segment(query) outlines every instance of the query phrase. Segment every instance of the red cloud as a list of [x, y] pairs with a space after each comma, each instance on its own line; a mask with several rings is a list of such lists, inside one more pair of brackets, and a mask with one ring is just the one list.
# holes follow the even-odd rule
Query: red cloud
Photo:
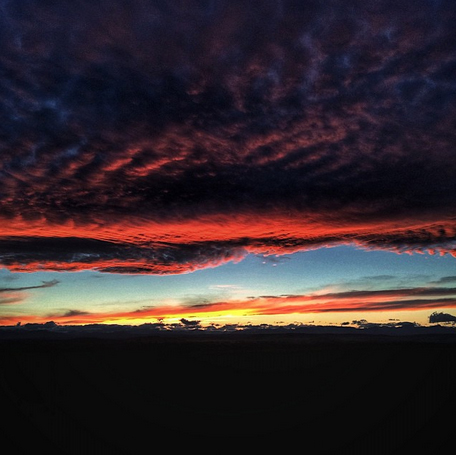
[[[267, 1], [247, 9], [241, 0], [220, 1], [196, 8], [186, 3], [176, 6], [137, 0], [126, 19], [119, 0], [100, 1], [96, 8], [87, 0], [64, 7], [36, 1], [25, 16], [11, 2], [2, 9], [0, 55], [2, 98], [0, 185], [0, 264], [16, 271], [95, 269], [131, 273], [180, 273], [239, 259], [248, 253], [279, 254], [345, 243], [400, 252], [427, 251], [455, 254], [456, 235], [455, 162], [454, 23], [456, 12], [454, 4], [406, 0], [382, 9], [377, 0], [364, 0], [349, 7], [342, 1], [304, 3], [280, 1], [280, 8]], [[74, 238], [81, 240], [79, 251], [74, 246]], [[44, 249], [42, 239], [50, 240]]]
[[183, 305], [150, 307], [137, 310], [100, 313], [84, 313], [68, 311], [62, 314], [54, 314], [41, 317], [24, 315], [12, 317], [4, 317], [0, 319], [1, 324], [12, 324], [20, 321], [25, 322], [45, 322], [50, 319], [62, 324], [112, 323], [118, 321], [146, 322], [151, 319], [176, 318], [196, 316], [209, 318], [227, 314], [246, 315], [275, 315], [337, 312], [396, 311], [444, 308], [456, 308], [456, 288], [410, 288], [408, 289], [391, 289], [372, 291], [353, 291], [319, 294], [263, 296], [242, 300], [232, 300], [187, 306]]
[[4, 236], [0, 243], [4, 252], [0, 261], [12, 271], [65, 270], [70, 271], [93, 269], [108, 272], [131, 273], [154, 273], [158, 274], [190, 272], [199, 268], [215, 267], [228, 261], [239, 261], [249, 253], [278, 255], [341, 244], [354, 244], [360, 248], [383, 249], [396, 252], [425, 252], [455, 255], [454, 226], [450, 219], [431, 223], [412, 219], [402, 220], [399, 227], [397, 221], [364, 221], [353, 216], [338, 214], [321, 213], [304, 215], [297, 212], [282, 213], [277, 210], [268, 213], [255, 212], [229, 216], [215, 215], [191, 219], [154, 221], [136, 217], [122, 220], [98, 219], [96, 213], [85, 223], [53, 223], [45, 219], [25, 221], [17, 218], [5, 220], [2, 229]]

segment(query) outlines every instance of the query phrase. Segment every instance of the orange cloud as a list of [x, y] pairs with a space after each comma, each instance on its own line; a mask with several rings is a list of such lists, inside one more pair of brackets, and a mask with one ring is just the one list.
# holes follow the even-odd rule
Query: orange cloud
[[43, 218], [31, 220], [15, 217], [3, 221], [0, 243], [4, 253], [0, 257], [0, 262], [12, 271], [26, 271], [55, 270], [73, 271], [91, 269], [107, 272], [130, 273], [183, 273], [206, 267], [215, 267], [228, 261], [240, 261], [249, 253], [280, 255], [322, 247], [349, 244], [368, 249], [383, 249], [396, 252], [425, 252], [456, 255], [454, 240], [455, 228], [451, 220], [419, 221], [412, 218], [401, 220], [400, 226], [395, 220], [363, 220], [360, 214], [342, 220], [335, 216], [331, 219], [328, 214], [297, 213], [275, 210], [266, 212], [257, 212], [226, 215], [210, 215], [179, 220], [173, 219], [158, 221], [145, 217], [131, 217], [123, 219], [99, 218], [96, 212], [86, 221], [53, 222]]
[[246, 316], [275, 315], [345, 312], [409, 311], [426, 309], [447, 308], [456, 308], [456, 288], [431, 288], [390, 289], [373, 291], [352, 291], [318, 294], [263, 296], [248, 299], [224, 301], [186, 306], [182, 305], [148, 307], [129, 311], [105, 312], [90, 312], [70, 311], [60, 314], [51, 314], [44, 316], [28, 316], [24, 315], [11, 317], [6, 316], [0, 319], [2, 324], [11, 324], [19, 322], [45, 322], [51, 319], [61, 324], [117, 323], [136, 324], [154, 319], [203, 318], [208, 321], [221, 316]]

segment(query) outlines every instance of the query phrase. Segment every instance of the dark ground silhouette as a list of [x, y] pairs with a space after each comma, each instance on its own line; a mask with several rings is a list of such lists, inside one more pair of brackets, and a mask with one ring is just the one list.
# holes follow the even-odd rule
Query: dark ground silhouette
[[184, 333], [167, 337], [141, 336], [129, 338], [84, 338], [62, 339], [40, 337], [0, 340], [0, 378], [1, 408], [5, 420], [1, 432], [4, 443], [12, 443], [15, 453], [32, 453], [43, 447], [49, 453], [70, 454], [136, 454], [157, 451], [160, 446], [177, 448], [181, 445], [218, 451], [222, 448], [238, 451], [243, 442], [253, 442], [258, 452], [275, 440], [285, 449], [287, 443], [301, 453], [417, 453], [434, 454], [444, 453], [448, 444], [453, 444], [456, 366], [456, 340], [452, 335], [406, 336], [401, 337], [316, 334], [252, 334], [241, 336], [234, 334], [196, 336]]

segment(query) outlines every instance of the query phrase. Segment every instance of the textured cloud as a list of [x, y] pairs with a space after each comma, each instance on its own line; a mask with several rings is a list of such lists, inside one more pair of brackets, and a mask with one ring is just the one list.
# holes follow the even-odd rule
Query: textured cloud
[[179, 273], [241, 259], [246, 253], [279, 254], [343, 243], [395, 251], [425, 251], [456, 254], [456, 122], [456, 37], [454, 30], [456, 7], [453, 1], [340, 1], [192, 1], [180, 2], [133, 0], [127, 3], [115, 0], [45, 2], [30, 0], [22, 2], [0, 2], [0, 223], [0, 262], [12, 270], [75, 270], [91, 268], [109, 272], [142, 273]]

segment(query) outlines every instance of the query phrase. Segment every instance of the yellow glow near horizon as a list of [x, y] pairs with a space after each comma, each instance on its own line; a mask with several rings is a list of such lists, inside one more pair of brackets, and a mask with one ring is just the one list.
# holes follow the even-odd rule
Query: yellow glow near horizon
[[[359, 321], [366, 320], [372, 323], [387, 324], [401, 321], [414, 322], [421, 325], [427, 325], [429, 321], [429, 310], [401, 311], [393, 312], [342, 312], [337, 314], [331, 313], [313, 313], [309, 314], [295, 313], [267, 315], [255, 314], [254, 309], [236, 309], [232, 310], [212, 311], [196, 313], [190, 311], [160, 316], [125, 316], [100, 318], [93, 323], [128, 325], [140, 325], [146, 323], [180, 324], [182, 318], [192, 322], [198, 321], [200, 326], [205, 327], [213, 325], [258, 325], [262, 324], [275, 325], [301, 324], [318, 325], [338, 325], [347, 324], [352, 325], [353, 321]], [[86, 324], [90, 321], [81, 321], [75, 324]], [[69, 321], [62, 324], [74, 324]]]

